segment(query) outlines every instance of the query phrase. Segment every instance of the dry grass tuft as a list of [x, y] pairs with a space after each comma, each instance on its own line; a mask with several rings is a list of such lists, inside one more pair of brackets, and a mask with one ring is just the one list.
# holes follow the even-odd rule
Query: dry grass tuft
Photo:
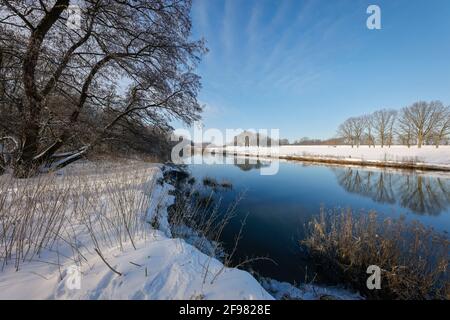
[[238, 199], [223, 212], [220, 208], [222, 199], [214, 197], [214, 191], [205, 195], [194, 189], [190, 189], [184, 194], [177, 196], [177, 201], [170, 211], [169, 217], [173, 234], [178, 237], [185, 239], [203, 252], [214, 257], [224, 257], [223, 249], [220, 243], [220, 239], [225, 228], [233, 217], [235, 217], [237, 204], [241, 200]]
[[[151, 192], [155, 184], [153, 168], [144, 163], [135, 162], [104, 166], [84, 165], [65, 170], [63, 174], [50, 173], [33, 178], [19, 180], [7, 175], [0, 176], [0, 270], [12, 261], [17, 270], [22, 263], [39, 257], [43, 251], [54, 252], [59, 256], [67, 253], [78, 264], [86, 260], [83, 253], [96, 249], [100, 252], [105, 248], [122, 247], [125, 242], [130, 242], [134, 246], [136, 240], [146, 237], [144, 221], [149, 203]], [[93, 248], [85, 248], [89, 244], [94, 244]]]
[[[374, 211], [367, 214], [352, 214], [350, 209], [337, 213], [327, 213], [322, 209], [320, 217], [312, 221], [308, 227], [308, 237], [300, 243], [306, 247], [311, 256], [317, 264], [321, 272], [325, 274], [330, 281], [348, 284], [370, 299], [450, 299], [450, 279], [448, 271], [449, 257], [449, 241], [447, 236], [425, 227], [418, 222], [407, 223], [403, 218], [397, 220], [387, 219], [382, 222]], [[381, 290], [369, 290], [366, 285], [366, 281], [369, 276], [366, 272], [369, 265], [378, 265], [381, 269]]]

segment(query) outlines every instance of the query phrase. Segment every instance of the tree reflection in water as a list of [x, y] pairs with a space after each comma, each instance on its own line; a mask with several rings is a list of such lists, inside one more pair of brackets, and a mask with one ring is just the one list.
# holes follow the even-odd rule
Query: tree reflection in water
[[238, 158], [240, 157], [235, 157], [234, 160], [234, 165], [243, 171], [248, 171], [256, 169], [260, 169], [264, 167], [267, 167], [271, 164], [261, 162], [259, 159], [249, 158], [245, 157]]
[[348, 192], [355, 193], [368, 197], [377, 202], [393, 204], [397, 203], [403, 207], [409, 209], [416, 214], [427, 215], [438, 215], [450, 207], [450, 179], [443, 178], [435, 176], [428, 176], [414, 172], [372, 171], [364, 169], [354, 168], [333, 168], [332, 170], [336, 175], [339, 185]]

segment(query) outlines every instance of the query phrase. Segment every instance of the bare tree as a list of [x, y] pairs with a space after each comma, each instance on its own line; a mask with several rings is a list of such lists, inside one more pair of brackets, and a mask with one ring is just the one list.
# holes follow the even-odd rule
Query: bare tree
[[372, 115], [366, 115], [362, 117], [364, 118], [364, 124], [366, 132], [367, 139], [367, 143], [370, 149], [371, 146], [375, 147], [374, 127], [373, 123], [373, 119]]
[[445, 106], [439, 101], [432, 101], [430, 102], [417, 102], [410, 106], [403, 108], [399, 113], [396, 110], [386, 109], [374, 112], [373, 114], [350, 118], [340, 125], [338, 129], [338, 136], [344, 139], [346, 143], [350, 143], [352, 146], [367, 142], [369, 147], [376, 144], [376, 139], [380, 143], [381, 147], [387, 146], [391, 147], [394, 143], [397, 135], [399, 142], [410, 147], [412, 143], [417, 143], [419, 149], [424, 143], [433, 144], [437, 147], [442, 143], [447, 141], [448, 136], [450, 136], [450, 106]]
[[394, 138], [395, 128], [397, 117], [398, 112], [394, 110], [392, 110], [391, 115], [390, 122], [389, 120], [387, 131], [387, 138], [386, 142], [387, 142], [389, 148], [391, 147], [394, 142]]
[[353, 117], [349, 119], [353, 131], [353, 135], [355, 143], [355, 144], [359, 147], [363, 141], [363, 137], [366, 123], [364, 117]]
[[79, 154], [84, 152], [107, 136], [109, 131], [125, 120], [130, 118], [165, 129], [170, 128], [170, 121], [176, 118], [189, 124], [200, 117], [201, 108], [197, 101], [200, 79], [193, 71], [205, 50], [203, 41], [190, 41], [190, 0], [87, 0], [78, 2], [81, 15], [80, 27], [70, 25], [68, 12], [69, 0], [36, 1], [0, 0], [0, 56], [8, 61], [8, 66], [0, 61], [2, 86], [8, 104], [0, 104], [2, 114], [14, 115], [6, 127], [19, 142], [20, 151], [15, 162], [15, 176], [25, 177], [33, 173], [34, 169], [47, 161], [77, 135], [76, 129], [86, 113], [107, 113], [109, 120], [102, 122], [94, 137], [85, 145], [80, 145]]
[[431, 134], [433, 138], [436, 148], [438, 148], [441, 143], [446, 139], [446, 137], [450, 135], [450, 106], [445, 107], [441, 104], [436, 104], [436, 114], [437, 120]]
[[393, 136], [391, 135], [395, 120], [396, 111], [394, 110], [382, 109], [384, 110], [377, 111], [372, 115], [373, 123], [375, 134], [382, 148], [387, 144], [388, 140], [392, 141], [393, 140], [388, 138]]
[[414, 138], [413, 126], [411, 122], [405, 117], [404, 116], [404, 112], [402, 111], [398, 119], [396, 128], [395, 130], [401, 144], [406, 145], [410, 148]]
[[353, 149], [355, 142], [355, 138], [354, 134], [353, 123], [351, 120], [352, 119], [348, 119], [345, 121], [339, 126], [338, 131], [338, 136], [343, 138], [346, 143], [351, 145]]
[[417, 102], [408, 107], [402, 109], [401, 116], [403, 123], [410, 123], [412, 127], [413, 134], [417, 140], [417, 144], [418, 148], [421, 148], [425, 141], [430, 138], [440, 119], [440, 114], [439, 110], [441, 110], [442, 104], [440, 101], [433, 101], [429, 103], [421, 101], [422, 102]]

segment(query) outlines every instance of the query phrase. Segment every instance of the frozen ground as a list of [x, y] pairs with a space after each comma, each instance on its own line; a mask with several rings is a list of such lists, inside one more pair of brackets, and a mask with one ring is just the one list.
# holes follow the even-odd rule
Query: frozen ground
[[[235, 147], [230, 146], [226, 147], [226, 152], [235, 152], [239, 154], [245, 154], [265, 156], [296, 157], [315, 158], [345, 161], [350, 163], [360, 161], [371, 163], [387, 163], [414, 164], [418, 165], [423, 164], [450, 169], [450, 146], [441, 146], [437, 148], [433, 146], [423, 146], [422, 148], [402, 146], [381, 147], [377, 145], [375, 148], [366, 146], [355, 147], [347, 146], [281, 146], [277, 148], [251, 147]], [[211, 150], [221, 151], [221, 148], [211, 148]]]

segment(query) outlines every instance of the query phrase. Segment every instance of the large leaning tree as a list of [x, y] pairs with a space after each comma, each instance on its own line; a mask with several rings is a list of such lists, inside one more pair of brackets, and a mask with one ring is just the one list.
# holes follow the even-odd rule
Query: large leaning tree
[[[200, 77], [194, 73], [198, 61], [206, 50], [203, 41], [191, 40], [190, 0], [88, 0], [84, 1], [56, 0], [0, 0], [0, 147], [11, 146], [10, 156], [15, 176], [24, 177], [34, 174], [38, 168], [47, 163], [57, 154], [68, 153], [68, 146], [73, 147], [73, 140], [78, 142], [77, 148], [73, 152], [72, 159], [108, 137], [110, 131], [119, 126], [132, 122], [168, 130], [172, 120], [177, 119], [189, 124], [200, 118], [201, 107], [198, 103], [197, 96], [200, 86]], [[95, 124], [95, 129], [91, 131], [85, 127], [90, 122]], [[76, 140], [76, 136], [85, 134], [85, 139]]]

